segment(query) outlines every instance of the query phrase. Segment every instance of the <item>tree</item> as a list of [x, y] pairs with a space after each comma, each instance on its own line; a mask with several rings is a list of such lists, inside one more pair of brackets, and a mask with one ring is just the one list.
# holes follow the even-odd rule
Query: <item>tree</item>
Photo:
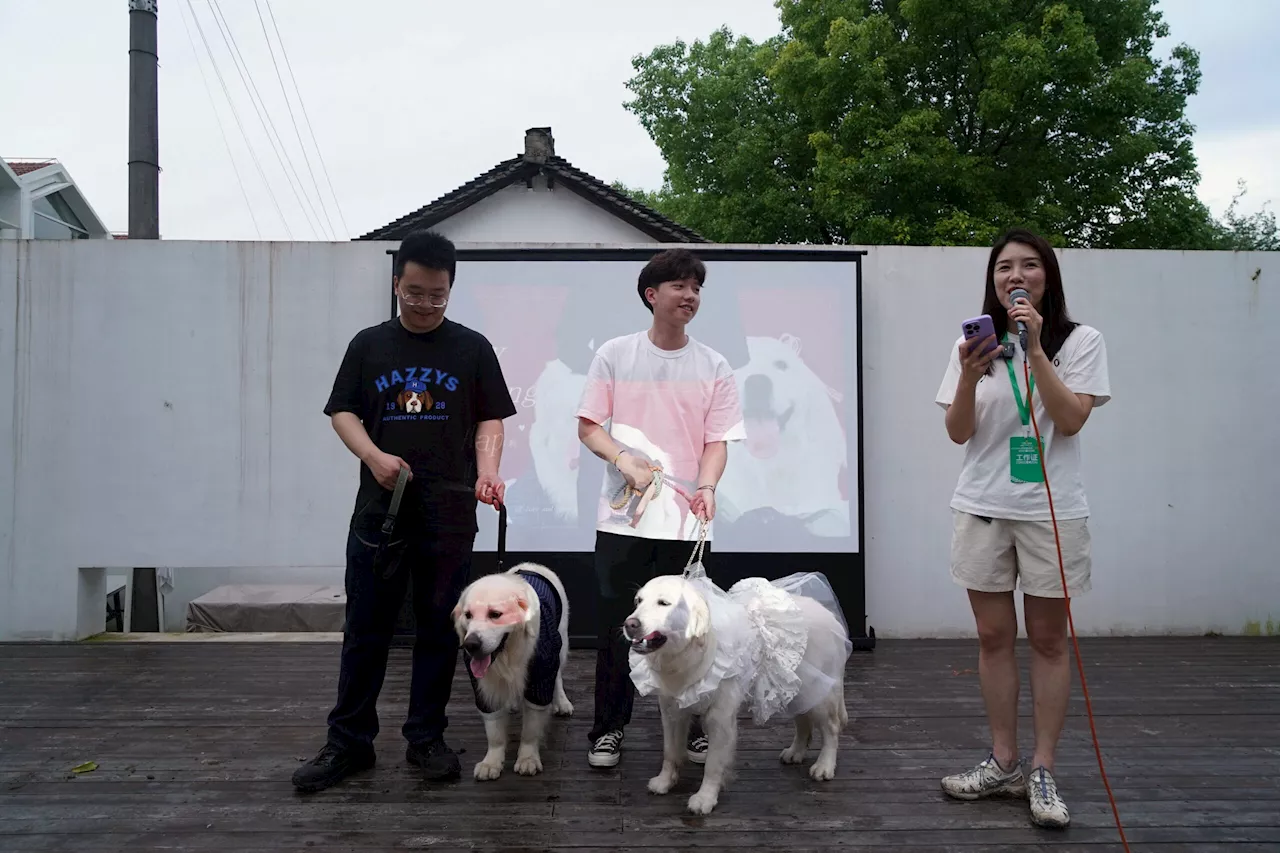
[[1275, 214], [1266, 210], [1266, 205], [1257, 213], [1247, 216], [1241, 215], [1238, 211], [1238, 204], [1246, 193], [1245, 181], [1239, 181], [1237, 192], [1225, 213], [1223, 222], [1218, 224], [1214, 248], [1226, 250], [1280, 251], [1280, 231]]
[[783, 32], [760, 45], [720, 28], [704, 42], [666, 44], [633, 61], [631, 109], [657, 144], [667, 163], [664, 186], [646, 197], [649, 204], [717, 241], [888, 244], [987, 244], [1013, 224], [1037, 229], [1059, 245], [1136, 248], [1205, 248], [1221, 243], [1223, 231], [1194, 193], [1199, 179], [1184, 107], [1199, 83], [1198, 55], [1186, 45], [1175, 46], [1166, 64], [1153, 55], [1154, 41], [1169, 34], [1153, 0], [778, 0]]

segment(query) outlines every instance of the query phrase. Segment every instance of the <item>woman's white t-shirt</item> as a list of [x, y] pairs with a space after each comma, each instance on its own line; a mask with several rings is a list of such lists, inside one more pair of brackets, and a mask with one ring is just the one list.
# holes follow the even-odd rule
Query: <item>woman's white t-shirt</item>
[[[1011, 438], [1036, 435], [1030, 423], [1023, 427], [1004, 358], [994, 359], [991, 373], [978, 381], [975, 399], [975, 433], [965, 445], [965, 456], [950, 506], [956, 510], [985, 517], [1018, 520], [1047, 521], [1051, 518], [1045, 484], [1015, 482], [1011, 475]], [[1061, 436], [1045, 410], [1038, 386], [1033, 395], [1035, 419], [1045, 448], [1045, 465], [1053, 495], [1054, 513], [1058, 519], [1076, 519], [1090, 516], [1082, 475], [1079, 435]], [[1111, 398], [1104, 336], [1099, 331], [1082, 323], [1073, 330], [1052, 362], [1056, 373], [1071, 392], [1095, 396], [1094, 408], [1102, 406]], [[945, 409], [952, 403], [961, 374], [959, 349], [963, 336], [952, 345], [949, 363], [935, 401]], [[1027, 392], [1022, 349], [1016, 345], [1011, 361], [1024, 404]]]

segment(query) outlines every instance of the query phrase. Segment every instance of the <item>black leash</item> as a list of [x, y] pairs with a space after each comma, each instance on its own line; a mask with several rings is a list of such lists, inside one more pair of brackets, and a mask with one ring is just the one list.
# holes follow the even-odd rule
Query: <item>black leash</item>
[[[402, 467], [399, 471], [390, 506], [382, 524], [380, 541], [374, 558], [374, 566], [380, 562], [385, 552], [391, 536], [394, 530], [396, 519], [406, 486], [409, 479], [410, 471], [408, 467]], [[383, 567], [382, 574], [383, 579], [392, 577], [399, 568], [402, 547], [394, 554], [392, 559]]]
[[500, 572], [503, 570], [506, 551], [507, 514], [505, 503], [498, 501], [496, 505], [499, 513], [498, 524], [497, 555], [497, 571]]
[[[379, 543], [374, 558], [374, 566], [378, 565], [383, 559], [394, 531], [397, 516], [410, 473], [408, 467], [401, 467], [389, 508], [382, 524]], [[507, 524], [507, 509], [504, 502], [495, 502], [499, 515], [498, 523], [497, 568], [501, 572], [505, 563]], [[397, 549], [383, 567], [381, 574], [384, 579], [391, 578], [399, 568], [403, 545]]]

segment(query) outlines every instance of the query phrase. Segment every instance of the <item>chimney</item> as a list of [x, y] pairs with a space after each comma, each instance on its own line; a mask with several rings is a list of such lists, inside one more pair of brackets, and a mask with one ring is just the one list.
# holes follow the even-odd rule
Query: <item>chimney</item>
[[132, 239], [159, 239], [159, 198], [157, 10], [157, 0], [129, 0], [130, 41], [129, 48], [128, 159], [128, 236]]
[[526, 130], [524, 159], [528, 162], [539, 163], [546, 163], [550, 157], [555, 156], [554, 141], [550, 127], [539, 127]]

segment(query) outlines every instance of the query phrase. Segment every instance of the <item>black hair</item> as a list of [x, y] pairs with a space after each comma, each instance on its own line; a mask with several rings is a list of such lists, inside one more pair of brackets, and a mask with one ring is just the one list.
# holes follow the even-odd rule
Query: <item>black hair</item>
[[1038, 255], [1044, 268], [1045, 284], [1039, 312], [1043, 319], [1040, 340], [1042, 349], [1050, 360], [1054, 358], [1077, 325], [1068, 315], [1060, 268], [1052, 246], [1042, 237], [1026, 229], [1011, 229], [1001, 236], [991, 249], [987, 269], [982, 312], [992, 317], [997, 339], [1001, 341], [1008, 330], [1009, 320], [1007, 311], [1001, 303], [995, 290], [994, 273], [998, 257], [1007, 245], [1015, 242], [1032, 248]]
[[413, 262], [427, 269], [444, 271], [448, 272], [450, 287], [453, 283], [456, 271], [456, 250], [454, 244], [447, 238], [437, 232], [426, 230], [417, 230], [407, 235], [402, 241], [395, 257], [394, 273], [397, 278], [402, 277], [406, 263]]
[[653, 256], [639, 274], [637, 290], [642, 303], [652, 314], [653, 308], [644, 294], [649, 287], [657, 288], [663, 283], [693, 278], [701, 286], [705, 283], [706, 271], [704, 263], [689, 250], [681, 248], [672, 248], [661, 252]]

